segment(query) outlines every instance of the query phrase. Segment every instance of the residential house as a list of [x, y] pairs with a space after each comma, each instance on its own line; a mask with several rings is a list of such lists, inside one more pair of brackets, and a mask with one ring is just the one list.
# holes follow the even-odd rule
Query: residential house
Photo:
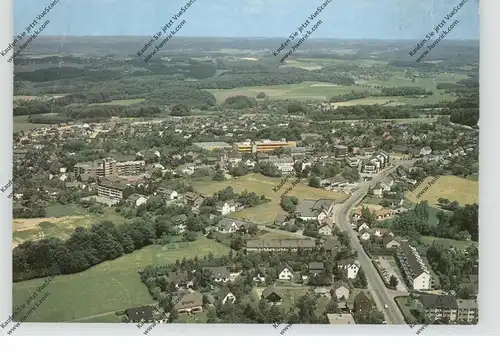
[[188, 273], [184, 271], [180, 271], [176, 272], [170, 272], [167, 277], [167, 279], [169, 283], [173, 283], [176, 288], [179, 289], [185, 289], [190, 288], [194, 286], [194, 281], [191, 277], [190, 279]]
[[393, 211], [389, 209], [383, 208], [381, 209], [374, 212], [374, 213], [376, 220], [383, 220], [392, 216], [393, 215]]
[[358, 235], [360, 240], [369, 240], [371, 236], [373, 233], [371, 229], [361, 228], [363, 229], [359, 230], [359, 235]]
[[176, 216], [175, 215], [172, 219], [172, 223], [176, 226], [175, 227], [179, 229], [181, 233], [184, 232], [188, 218], [186, 214], [181, 214]]
[[410, 286], [415, 290], [429, 290], [431, 286], [431, 276], [428, 270], [416, 249], [409, 245], [408, 241], [403, 241], [398, 248], [397, 253], [397, 257], [399, 261], [406, 279]]
[[227, 266], [221, 266], [219, 267], [206, 267], [205, 269], [209, 271], [211, 274], [213, 281], [219, 283], [225, 283], [229, 281], [230, 277], [230, 272]]
[[174, 308], [179, 314], [200, 312], [203, 311], [203, 295], [197, 291], [193, 293], [187, 293], [179, 297], [175, 295], [173, 296], [172, 300], [179, 300], [174, 304]]
[[132, 308], [126, 309], [125, 314], [130, 322], [137, 323], [152, 322], [154, 317], [153, 316], [153, 309], [152, 307], [148, 305], [149, 306], [143, 306], [135, 308]]
[[309, 275], [313, 275], [313, 276], [317, 275], [322, 274], [325, 272], [325, 267], [323, 262], [310, 262], [308, 266], [309, 271]]
[[330, 217], [326, 217], [323, 221], [321, 225], [318, 230], [319, 234], [322, 235], [332, 235], [332, 232], [334, 227], [334, 223], [332, 218]]
[[132, 194], [127, 198], [126, 203], [133, 205], [136, 207], [137, 207], [143, 204], [146, 204], [148, 199], [146, 196], [138, 194]]
[[400, 243], [392, 236], [388, 234], [383, 237], [383, 244], [385, 248], [390, 249], [396, 248], [400, 247]]
[[428, 155], [432, 153], [432, 151], [431, 147], [427, 146], [423, 147], [422, 147], [419, 152], [419, 155], [424, 156]]
[[184, 195], [184, 203], [188, 205], [195, 208], [199, 208], [203, 202], [205, 198], [205, 196], [201, 194], [193, 192], [186, 192]]
[[281, 280], [292, 280], [294, 272], [291, 266], [286, 262], [285, 261], [282, 265], [281, 269], [279, 273], [278, 279]]
[[157, 191], [157, 195], [161, 196], [167, 200], [174, 200], [179, 198], [179, 195], [177, 191], [169, 189], [163, 187], [159, 187]]
[[359, 261], [351, 259], [346, 259], [338, 261], [337, 266], [342, 269], [346, 270], [348, 279], [355, 279], [358, 273], [360, 266]]
[[283, 297], [280, 292], [277, 291], [274, 286], [269, 286], [271, 287], [268, 287], [262, 291], [262, 298], [273, 304], [281, 304]]
[[362, 229], [370, 229], [370, 227], [363, 221], [358, 221], [357, 224], [357, 229], [359, 233]]
[[389, 177], [379, 183], [382, 188], [383, 191], [388, 192], [389, 192], [394, 184], [394, 180], [391, 178]]
[[341, 280], [337, 280], [333, 285], [331, 290], [334, 295], [336, 296], [337, 300], [348, 300], [349, 298], [351, 289], [349, 285], [345, 282]]
[[236, 210], [236, 205], [234, 200], [229, 200], [229, 201], [218, 203], [216, 207], [217, 211], [221, 213], [221, 215], [226, 215], [232, 212], [235, 212]]
[[264, 283], [266, 279], [266, 273], [264, 268], [260, 266], [256, 268], [255, 268], [253, 272], [253, 281], [259, 283]]
[[236, 299], [235, 295], [231, 292], [227, 286], [223, 286], [219, 291], [216, 296], [216, 299], [221, 302], [222, 306], [223, 305], [227, 302], [235, 303]]
[[379, 184], [381, 183], [378, 183], [374, 186], [373, 191], [374, 195], [380, 198], [384, 197], [383, 196], [383, 190], [381, 185]]
[[217, 227], [217, 231], [223, 233], [230, 234], [238, 231], [239, 230], [248, 229], [250, 223], [244, 221], [227, 218], [223, 218], [218, 222]]
[[457, 320], [457, 313], [458, 305], [456, 300], [454, 296], [450, 295], [421, 294], [416, 301], [416, 309], [424, 316], [426, 321], [430, 323], [436, 320], [448, 319], [449, 321], [453, 322]]
[[358, 293], [354, 299], [354, 310], [357, 312], [368, 312], [373, 310], [374, 306], [373, 301], [365, 294], [366, 293], [362, 291]]

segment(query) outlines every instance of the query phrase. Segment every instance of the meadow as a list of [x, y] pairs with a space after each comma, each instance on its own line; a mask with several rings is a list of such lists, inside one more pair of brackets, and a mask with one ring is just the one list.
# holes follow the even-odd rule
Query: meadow
[[76, 227], [80, 226], [88, 228], [93, 224], [105, 220], [111, 221], [118, 225], [127, 221], [127, 220], [111, 209], [105, 209], [104, 214], [91, 214], [86, 210], [76, 205], [52, 205], [46, 207], [47, 218], [17, 219], [13, 219], [13, 247], [27, 240], [36, 240], [44, 238], [55, 237], [62, 239], [67, 239], [74, 231]]
[[[217, 182], [211, 181], [194, 181], [191, 183], [196, 190], [206, 195], [210, 196], [218, 191], [230, 186], [232, 187], [234, 192], [240, 193], [245, 190], [249, 192], [254, 192], [258, 195], [264, 195], [272, 201], [244, 210], [229, 214], [228, 217], [239, 219], [246, 219], [259, 224], [264, 224], [273, 222], [278, 213], [282, 211], [280, 205], [281, 195], [289, 186], [290, 181], [286, 184], [277, 192], [273, 192], [273, 187], [280, 183], [281, 178], [272, 178], [257, 174], [249, 174], [243, 177]], [[318, 199], [322, 198], [342, 201], [348, 196], [341, 193], [315, 188], [299, 183], [286, 195], [291, 196], [296, 196], [299, 200], [308, 199]]]
[[428, 190], [425, 192], [418, 198], [415, 196], [434, 178], [430, 177], [426, 178], [417, 188], [412, 191], [405, 194], [406, 198], [411, 201], [417, 203], [423, 201], [428, 201], [430, 206], [437, 206], [437, 200], [440, 198], [444, 198], [452, 201], [456, 201], [463, 205], [468, 204], [479, 203], [479, 185], [477, 181], [462, 178], [455, 176], [441, 176], [434, 184], [429, 186]]
[[264, 92], [270, 99], [275, 100], [293, 99], [294, 100], [329, 100], [332, 96], [336, 96], [348, 93], [352, 91], [362, 91], [367, 90], [373, 92], [379, 91], [374, 88], [366, 88], [354, 86], [342, 86], [321, 82], [308, 81], [298, 84], [289, 84], [275, 85], [259, 86], [243, 87], [231, 89], [206, 89], [214, 95], [218, 103], [223, 103], [228, 97], [241, 95], [255, 98], [259, 92]]
[[[229, 253], [229, 248], [215, 241], [200, 237], [199, 239], [188, 244], [177, 245], [178, 249], [167, 249], [161, 246], [153, 245], [123, 256], [115, 260], [102, 263], [80, 273], [69, 275], [56, 276], [43, 292], [49, 292], [50, 296], [28, 317], [27, 322], [66, 322], [70, 321], [103, 322], [116, 320], [114, 315], [116, 311], [153, 302], [151, 297], [145, 285], [141, 281], [137, 271], [149, 265], [172, 264], [178, 259], [199, 257], [200, 258], [212, 251], [215, 257]], [[44, 279], [37, 279], [28, 281], [13, 283], [13, 310], [22, 303], [43, 283]]]
[[435, 242], [441, 244], [445, 247], [452, 247], [460, 249], [465, 249], [471, 245], [475, 245], [476, 247], [478, 246], [478, 242], [472, 241], [463, 241], [444, 238], [440, 238], [429, 236], [421, 236], [423, 242], [428, 245], [432, 245], [434, 241]]
[[28, 115], [25, 115], [21, 116], [13, 116], [13, 131], [14, 133], [23, 131], [25, 132], [33, 129], [46, 127], [50, 127], [52, 125], [50, 124], [38, 124], [30, 123], [28, 120], [29, 116]]

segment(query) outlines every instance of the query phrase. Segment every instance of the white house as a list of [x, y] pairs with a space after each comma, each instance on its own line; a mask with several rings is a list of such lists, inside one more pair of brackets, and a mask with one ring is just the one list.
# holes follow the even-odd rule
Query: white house
[[289, 265], [285, 263], [280, 273], [279, 274], [279, 280], [291, 280], [293, 277], [293, 270]]
[[217, 211], [218, 211], [222, 214], [220, 215], [225, 215], [236, 211], [236, 205], [234, 201], [232, 200], [221, 203], [220, 202], [217, 206]]
[[334, 283], [332, 287], [332, 291], [336, 294], [337, 300], [345, 300], [349, 299], [350, 294], [350, 290], [349, 285], [345, 282], [341, 280], [339, 280]]
[[137, 207], [147, 202], [147, 197], [143, 195], [137, 194], [132, 194], [127, 198], [127, 202], [131, 203], [132, 204]]
[[366, 229], [364, 228], [360, 230], [359, 231], [359, 239], [362, 240], [369, 240], [372, 234], [372, 231], [370, 229]]
[[219, 300], [223, 305], [227, 302], [233, 302], [233, 304], [236, 300], [236, 299], [235, 295], [226, 287], [222, 287], [217, 296], [217, 300]]
[[350, 279], [355, 279], [358, 273], [360, 266], [359, 261], [356, 260], [354, 261], [350, 259], [346, 259], [348, 260], [342, 260], [338, 262], [338, 266], [339, 268], [343, 268], [347, 273], [347, 277]]

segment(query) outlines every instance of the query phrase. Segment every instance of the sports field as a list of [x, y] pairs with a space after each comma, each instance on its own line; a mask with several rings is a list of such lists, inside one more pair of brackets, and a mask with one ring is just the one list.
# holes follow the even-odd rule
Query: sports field
[[[230, 186], [232, 187], [234, 192], [240, 193], [245, 190], [249, 192], [254, 192], [259, 195], [264, 195], [272, 201], [242, 211], [229, 214], [229, 217], [243, 219], [247, 219], [258, 224], [263, 224], [273, 222], [277, 214], [282, 211], [280, 204], [280, 195], [289, 187], [292, 180], [290, 180], [277, 192], [273, 192], [273, 187], [279, 184], [282, 179], [266, 177], [262, 175], [254, 173], [235, 179], [217, 182], [213, 181], [205, 182], [200, 182], [192, 181], [194, 188], [204, 194], [211, 196], [216, 192]], [[322, 198], [342, 201], [348, 196], [341, 193], [321, 189], [313, 188], [303, 184], [298, 184], [286, 195], [291, 196], [296, 196], [299, 200], [308, 199], [318, 199]]]
[[243, 87], [231, 89], [208, 89], [216, 98], [218, 103], [223, 103], [228, 97], [241, 95], [255, 98], [259, 92], [264, 92], [270, 99], [279, 100], [289, 99], [298, 100], [327, 100], [334, 96], [345, 94], [353, 91], [364, 91], [366, 90], [374, 92], [379, 90], [372, 88], [365, 88], [354, 86], [339, 86], [322, 82], [313, 82], [309, 81], [298, 84], [288, 84], [261, 86]]
[[[151, 264], [155, 265], [175, 263], [176, 259], [202, 257], [210, 252], [217, 256], [228, 254], [229, 248], [215, 241], [202, 237], [196, 241], [190, 243], [170, 244], [169, 248], [153, 245], [111, 261], [102, 263], [78, 274], [58, 276], [39, 295], [49, 292], [50, 296], [35, 310], [27, 320], [29, 322], [46, 322], [83, 321], [90, 322], [93, 318], [98, 322], [113, 319], [112, 314], [116, 311], [153, 302], [145, 285], [141, 281], [137, 271]], [[37, 279], [13, 284], [13, 309], [23, 302], [43, 283], [44, 279]]]
[[441, 176], [434, 184], [430, 185], [427, 191], [418, 198], [416, 196], [434, 177], [427, 177], [418, 187], [411, 192], [406, 192], [406, 198], [413, 202], [419, 202], [427, 200], [431, 206], [437, 206], [437, 200], [440, 198], [444, 198], [451, 201], [456, 201], [463, 205], [468, 204], [479, 203], [479, 183], [476, 181], [466, 179], [454, 176]]

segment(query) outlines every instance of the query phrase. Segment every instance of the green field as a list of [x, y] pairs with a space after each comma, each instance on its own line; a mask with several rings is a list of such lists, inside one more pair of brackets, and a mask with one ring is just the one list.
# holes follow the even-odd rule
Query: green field
[[437, 206], [437, 200], [440, 198], [444, 198], [451, 201], [456, 201], [463, 205], [468, 204], [479, 203], [479, 188], [478, 181], [469, 180], [460, 177], [446, 175], [448, 176], [441, 176], [434, 184], [430, 185], [427, 191], [418, 198], [416, 197], [420, 192], [432, 179], [432, 177], [427, 178], [414, 190], [405, 194], [406, 198], [411, 201], [417, 203], [423, 201], [428, 201], [430, 206]]
[[472, 241], [462, 241], [450, 239], [442, 238], [438, 238], [430, 236], [421, 236], [422, 240], [425, 244], [432, 245], [433, 241], [434, 242], [441, 244], [445, 247], [452, 247], [460, 249], [465, 249], [472, 245], [478, 246], [478, 242]]
[[[72, 321], [101, 322], [112, 319], [115, 311], [153, 302], [145, 285], [141, 282], [138, 271], [148, 265], [172, 264], [178, 259], [197, 257], [201, 258], [211, 252], [216, 256], [227, 254], [230, 248], [214, 241], [202, 237], [195, 242], [191, 242], [189, 246], [175, 250], [167, 249], [157, 245], [149, 246], [114, 260], [102, 263], [78, 274], [58, 276], [44, 289], [42, 293], [49, 292], [50, 296], [34, 311], [26, 321], [31, 322], [57, 322]], [[43, 283], [44, 279], [13, 283], [13, 301], [14, 309], [23, 302]]]
[[216, 98], [218, 103], [223, 103], [228, 97], [241, 95], [255, 98], [259, 92], [264, 92], [270, 99], [277, 100], [289, 99], [300, 100], [327, 100], [334, 96], [345, 94], [353, 91], [362, 91], [366, 90], [376, 92], [379, 90], [372, 88], [363, 88], [355, 86], [340, 86], [333, 84], [321, 82], [304, 82], [299, 84], [288, 84], [261, 86], [243, 87], [231, 89], [208, 89]]
[[144, 101], [146, 99], [141, 98], [139, 99], [131, 99], [119, 100], [115, 100], [108, 102], [98, 103], [90, 104], [93, 105], [122, 105], [126, 106], [139, 103]]
[[76, 227], [81, 226], [87, 228], [93, 224], [105, 220], [111, 221], [117, 225], [129, 221], [117, 213], [112, 209], [105, 209], [103, 214], [89, 214], [86, 210], [75, 205], [51, 205], [46, 208], [48, 217], [46, 218], [22, 219], [13, 219], [13, 242], [16, 246], [26, 240], [54, 237], [62, 239], [67, 239], [74, 231]]
[[52, 125], [50, 124], [38, 124], [30, 123], [28, 120], [29, 116], [28, 115], [25, 115], [21, 116], [14, 116], [13, 119], [13, 130], [14, 134], [16, 132], [27, 131], [38, 128], [49, 127]]
[[[279, 184], [282, 179], [266, 177], [262, 175], [253, 173], [239, 178], [223, 181], [194, 181], [191, 183], [196, 190], [206, 195], [211, 196], [216, 192], [230, 186], [232, 187], [234, 192], [239, 193], [245, 191], [254, 192], [258, 195], [264, 195], [272, 201], [244, 210], [230, 214], [227, 216], [238, 219], [247, 219], [258, 224], [264, 224], [273, 222], [277, 214], [282, 211], [279, 204], [281, 195], [290, 185], [286, 184], [277, 192], [273, 192], [273, 187]], [[296, 196], [299, 200], [308, 199], [318, 199], [322, 198], [343, 201], [347, 195], [336, 192], [320, 189], [310, 187], [303, 184], [298, 184], [287, 194], [290, 196]]]

